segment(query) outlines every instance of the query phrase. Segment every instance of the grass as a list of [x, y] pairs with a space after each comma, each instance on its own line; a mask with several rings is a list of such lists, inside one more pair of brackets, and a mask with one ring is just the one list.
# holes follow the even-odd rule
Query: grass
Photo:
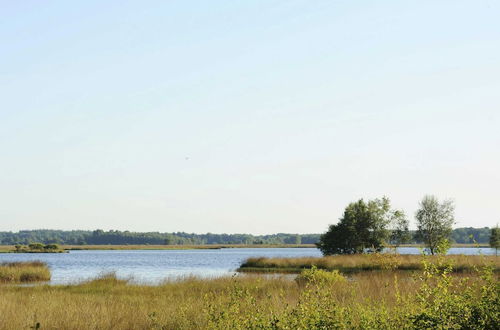
[[[55, 329], [276, 329], [400, 329], [436, 328], [436, 321], [446, 327], [457, 326], [449, 322], [460, 322], [466, 328], [486, 329], [499, 322], [498, 280], [485, 270], [471, 275], [459, 274], [451, 275], [439, 267], [424, 265], [425, 271], [418, 274], [370, 272], [354, 274], [347, 281], [338, 273], [330, 275], [321, 270], [312, 270], [303, 276], [306, 283], [291, 280], [283, 276], [266, 277], [254, 275], [245, 275], [212, 279], [202, 279], [190, 277], [175, 281], [168, 281], [158, 286], [131, 285], [125, 280], [118, 279], [111, 273], [78, 285], [58, 286], [47, 285], [30, 287], [0, 286], [0, 329], [44, 328]], [[467, 327], [472, 321], [478, 327]]]
[[4, 263], [0, 264], [0, 283], [28, 283], [44, 281], [49, 281], [51, 277], [50, 271], [48, 267], [45, 263], [37, 261], [32, 261], [30, 262], [18, 262]]
[[[415, 271], [423, 269], [422, 256], [418, 255], [378, 254], [360, 254], [358, 255], [346, 255], [319, 257], [283, 258], [249, 258], [241, 265], [238, 271], [243, 272], [265, 272], [288, 273], [299, 273], [304, 269], [309, 269], [314, 266], [320, 269], [331, 270], [336, 270], [346, 273], [383, 270], [398, 270]], [[454, 272], [472, 271], [477, 268], [489, 264], [493, 265], [496, 272], [500, 269], [500, 258], [493, 256], [486, 256], [476, 255], [472, 256], [458, 255], [449, 255], [444, 257], [432, 256], [425, 257], [431, 261], [442, 258], [452, 265]]]

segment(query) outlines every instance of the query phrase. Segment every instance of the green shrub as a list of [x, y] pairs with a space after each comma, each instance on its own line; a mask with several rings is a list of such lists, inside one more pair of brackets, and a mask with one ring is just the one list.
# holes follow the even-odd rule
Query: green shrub
[[303, 270], [296, 278], [296, 282], [300, 285], [308, 285], [312, 284], [317, 285], [330, 285], [336, 283], [342, 282], [346, 282], [346, 278], [336, 270], [330, 271], [319, 269], [315, 266], [311, 267], [313, 268]]
[[29, 249], [34, 250], [43, 250], [45, 245], [41, 243], [32, 243], [28, 245]]
[[60, 248], [58, 244], [48, 244], [44, 246], [44, 249], [47, 250], [59, 250]]
[[[394, 274], [394, 302], [390, 303], [383, 299], [368, 300], [355, 304], [343, 303], [341, 296], [336, 293], [343, 292], [344, 296], [356, 287], [356, 281], [349, 281], [337, 271], [330, 272], [314, 267], [303, 271], [296, 279], [300, 289], [296, 303], [289, 303], [284, 300], [282, 309], [267, 309], [266, 305], [275, 297], [257, 295], [258, 289], [252, 290], [239, 286], [237, 282], [228, 289], [229, 302], [222, 294], [205, 297], [207, 307], [205, 311], [210, 329], [497, 329], [500, 322], [500, 311], [499, 284], [493, 273], [491, 265], [478, 269], [475, 277], [452, 276], [453, 265], [446, 262], [450, 259], [443, 257], [435, 258], [422, 257], [422, 271], [416, 279], [417, 291], [400, 293], [397, 274]], [[351, 291], [362, 295], [360, 291]], [[386, 288], [391, 284], [387, 283]]]

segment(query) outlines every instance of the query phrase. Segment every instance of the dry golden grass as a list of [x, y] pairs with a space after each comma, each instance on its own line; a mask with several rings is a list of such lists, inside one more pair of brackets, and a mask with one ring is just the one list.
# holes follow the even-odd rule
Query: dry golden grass
[[25, 283], [43, 281], [49, 281], [51, 277], [50, 271], [48, 267], [45, 263], [36, 261], [30, 262], [18, 262], [6, 263], [0, 264], [0, 283]]
[[[382, 254], [360, 254], [356, 255], [344, 255], [320, 257], [280, 258], [249, 258], [240, 266], [239, 271], [246, 272], [290, 272], [295, 273], [313, 266], [321, 269], [332, 270], [339, 270], [347, 273], [374, 270], [422, 270], [422, 256], [418, 255]], [[466, 271], [471, 271], [486, 264], [492, 264], [497, 271], [500, 267], [500, 258], [493, 256], [487, 256], [475, 255], [471, 256], [461, 255], [450, 255], [446, 256], [425, 256], [431, 262], [441, 258], [453, 265], [453, 270], [457, 272]]]
[[[299, 285], [288, 277], [266, 277], [251, 275], [241, 275], [234, 278], [229, 277], [206, 280], [190, 277], [176, 281], [169, 281], [159, 286], [148, 286], [132, 285], [109, 274], [95, 280], [72, 286], [50, 286], [46, 285], [30, 287], [0, 286], [0, 329], [19, 329], [35, 327], [38, 322], [41, 329], [206, 329], [209, 323], [207, 312], [208, 306], [216, 301], [221, 306], [231, 306], [234, 302], [234, 292], [238, 293], [237, 298], [244, 300], [246, 295], [237, 292], [247, 293], [256, 299], [250, 313], [255, 313], [256, 309], [280, 314], [288, 306], [296, 305], [302, 290]], [[368, 272], [352, 275], [349, 281], [344, 281], [330, 288], [334, 302], [342, 306], [353, 306], [362, 310], [366, 307], [377, 308], [381, 305], [386, 310], [399, 307], [396, 291], [407, 297], [413, 297], [420, 285], [418, 279], [409, 275], [397, 275], [397, 286], [395, 274], [388, 275], [380, 272]], [[250, 308], [243, 301], [238, 312], [245, 314], [244, 308]], [[454, 275], [460, 278], [464, 275]]]

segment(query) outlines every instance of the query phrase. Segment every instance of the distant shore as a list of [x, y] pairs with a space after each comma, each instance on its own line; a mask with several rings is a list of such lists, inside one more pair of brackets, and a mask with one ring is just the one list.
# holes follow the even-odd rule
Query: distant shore
[[[315, 244], [210, 244], [206, 245], [61, 245], [60, 248], [65, 251], [88, 250], [180, 250], [203, 249], [243, 248], [315, 248]], [[489, 248], [489, 245], [485, 244], [453, 244], [452, 247], [459, 248]], [[0, 245], [0, 253], [16, 253], [14, 245]], [[409, 247], [422, 248], [425, 246], [418, 244], [408, 244], [406, 245], [401, 245], [400, 248]], [[31, 251], [28, 253], [52, 253], [50, 252], [41, 252]], [[60, 253], [62, 251], [53, 251], [56, 253]]]
[[[61, 249], [66, 251], [87, 250], [181, 250], [204, 249], [242, 248], [314, 248], [315, 244], [299, 244], [301, 245], [293, 244], [208, 244], [206, 245], [60, 245]], [[0, 245], [0, 253], [15, 253], [15, 247], [10, 245]]]

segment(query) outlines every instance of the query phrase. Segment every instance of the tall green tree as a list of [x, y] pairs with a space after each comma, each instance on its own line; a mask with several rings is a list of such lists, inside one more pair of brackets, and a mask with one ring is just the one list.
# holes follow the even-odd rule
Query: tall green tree
[[454, 203], [450, 200], [446, 200], [441, 203], [439, 201], [435, 196], [427, 195], [420, 201], [420, 206], [415, 215], [417, 222], [417, 235], [424, 243], [429, 252], [433, 255], [437, 253], [445, 253], [449, 245], [449, 238], [452, 231], [452, 226], [455, 222], [454, 215]]
[[402, 244], [410, 242], [412, 238], [412, 236], [409, 230], [409, 221], [404, 212], [400, 210], [396, 210], [391, 212], [390, 226], [390, 241], [396, 248]]
[[342, 217], [338, 223], [330, 225], [328, 231], [321, 236], [317, 245], [324, 255], [362, 253], [366, 251], [381, 251], [389, 236], [389, 231], [387, 228], [391, 220], [392, 213], [391, 212], [389, 198], [385, 198], [372, 200], [365, 202], [362, 198], [356, 202], [350, 203], [346, 208]]
[[495, 255], [498, 255], [498, 250], [500, 247], [500, 228], [498, 226], [491, 228], [490, 240], [489, 241], [491, 248], [494, 248], [495, 250]]

